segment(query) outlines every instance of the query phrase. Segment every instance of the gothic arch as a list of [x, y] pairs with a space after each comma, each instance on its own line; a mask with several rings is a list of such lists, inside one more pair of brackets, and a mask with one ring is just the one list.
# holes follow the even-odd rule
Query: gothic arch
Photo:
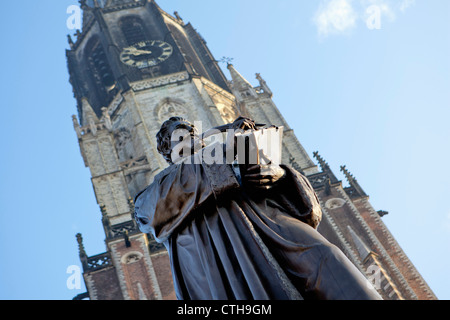
[[145, 26], [141, 18], [135, 15], [129, 15], [124, 17], [119, 21], [119, 25], [125, 40], [129, 46], [130, 46], [142, 41], [148, 40], [148, 36], [146, 31]]
[[131, 264], [139, 261], [143, 258], [143, 254], [142, 253], [137, 251], [133, 251], [126, 254], [121, 258], [121, 263], [126, 265], [127, 264]]
[[94, 100], [94, 107], [98, 109], [103, 106], [108, 105], [113, 96], [114, 89], [116, 85], [115, 79], [108, 57], [107, 53], [98, 35], [94, 35], [88, 42], [83, 52], [90, 78], [94, 86], [95, 90], [94, 90], [97, 94], [96, 100]]
[[344, 206], [346, 202], [344, 199], [338, 198], [332, 198], [334, 199], [330, 199], [325, 203], [325, 207], [330, 210], [331, 210], [343, 207]]
[[155, 117], [160, 120], [161, 125], [165, 121], [174, 116], [179, 116], [189, 120], [189, 111], [186, 106], [184, 101], [180, 99], [167, 97], [158, 104], [155, 109]]

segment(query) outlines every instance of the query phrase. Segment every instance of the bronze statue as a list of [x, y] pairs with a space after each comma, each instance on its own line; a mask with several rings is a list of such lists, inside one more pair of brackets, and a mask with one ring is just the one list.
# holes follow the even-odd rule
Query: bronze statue
[[[304, 176], [289, 166], [269, 163], [236, 167], [228, 162], [208, 164], [199, 160], [207, 148], [193, 125], [181, 118], [175, 117], [164, 123], [157, 137], [159, 151], [171, 165], [154, 178], [154, 182], [135, 198], [135, 218], [142, 232], [152, 233], [157, 241], [165, 244], [170, 256], [174, 282], [177, 298], [181, 300], [287, 300], [317, 299], [338, 300], [378, 300], [382, 298], [361, 273], [338, 248], [327, 241], [317, 230], [322, 214], [318, 199], [311, 185]], [[189, 148], [194, 154], [176, 152], [175, 156], [182, 158], [174, 162], [174, 151], [183, 139], [174, 139], [173, 134], [179, 129], [186, 130], [190, 139]], [[258, 130], [258, 125], [250, 119], [240, 117], [234, 123], [219, 129]], [[223, 145], [225, 151], [231, 151]]]

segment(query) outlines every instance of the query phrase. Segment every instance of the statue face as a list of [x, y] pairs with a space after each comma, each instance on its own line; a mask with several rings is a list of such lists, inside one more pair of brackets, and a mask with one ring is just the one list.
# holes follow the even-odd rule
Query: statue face
[[204, 147], [203, 143], [199, 136], [197, 129], [190, 123], [186, 121], [174, 121], [170, 126], [167, 133], [170, 141], [171, 157], [173, 163], [175, 163], [186, 157], [191, 156], [200, 150]]

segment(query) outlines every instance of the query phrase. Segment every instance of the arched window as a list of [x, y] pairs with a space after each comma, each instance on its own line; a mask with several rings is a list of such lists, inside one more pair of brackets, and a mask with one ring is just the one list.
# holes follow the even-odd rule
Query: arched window
[[126, 41], [129, 46], [133, 45], [139, 42], [148, 40], [143, 25], [142, 20], [137, 17], [126, 17], [120, 21], [120, 26], [123, 34]]
[[100, 107], [108, 105], [111, 99], [111, 93], [115, 86], [115, 79], [111, 68], [104, 49], [98, 37], [93, 37], [86, 46], [85, 53], [92, 79], [95, 84], [96, 89], [95, 95], [98, 100], [96, 104]]

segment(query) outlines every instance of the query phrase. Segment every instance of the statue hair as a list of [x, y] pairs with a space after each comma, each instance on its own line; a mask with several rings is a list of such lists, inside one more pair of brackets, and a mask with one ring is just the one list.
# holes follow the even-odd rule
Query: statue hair
[[171, 117], [170, 119], [164, 122], [156, 136], [157, 142], [157, 150], [170, 165], [173, 164], [171, 156], [172, 149], [171, 146], [171, 138], [172, 132], [177, 128], [174, 128], [174, 124], [182, 122], [189, 125], [195, 129], [194, 125], [187, 120], [181, 117]]

